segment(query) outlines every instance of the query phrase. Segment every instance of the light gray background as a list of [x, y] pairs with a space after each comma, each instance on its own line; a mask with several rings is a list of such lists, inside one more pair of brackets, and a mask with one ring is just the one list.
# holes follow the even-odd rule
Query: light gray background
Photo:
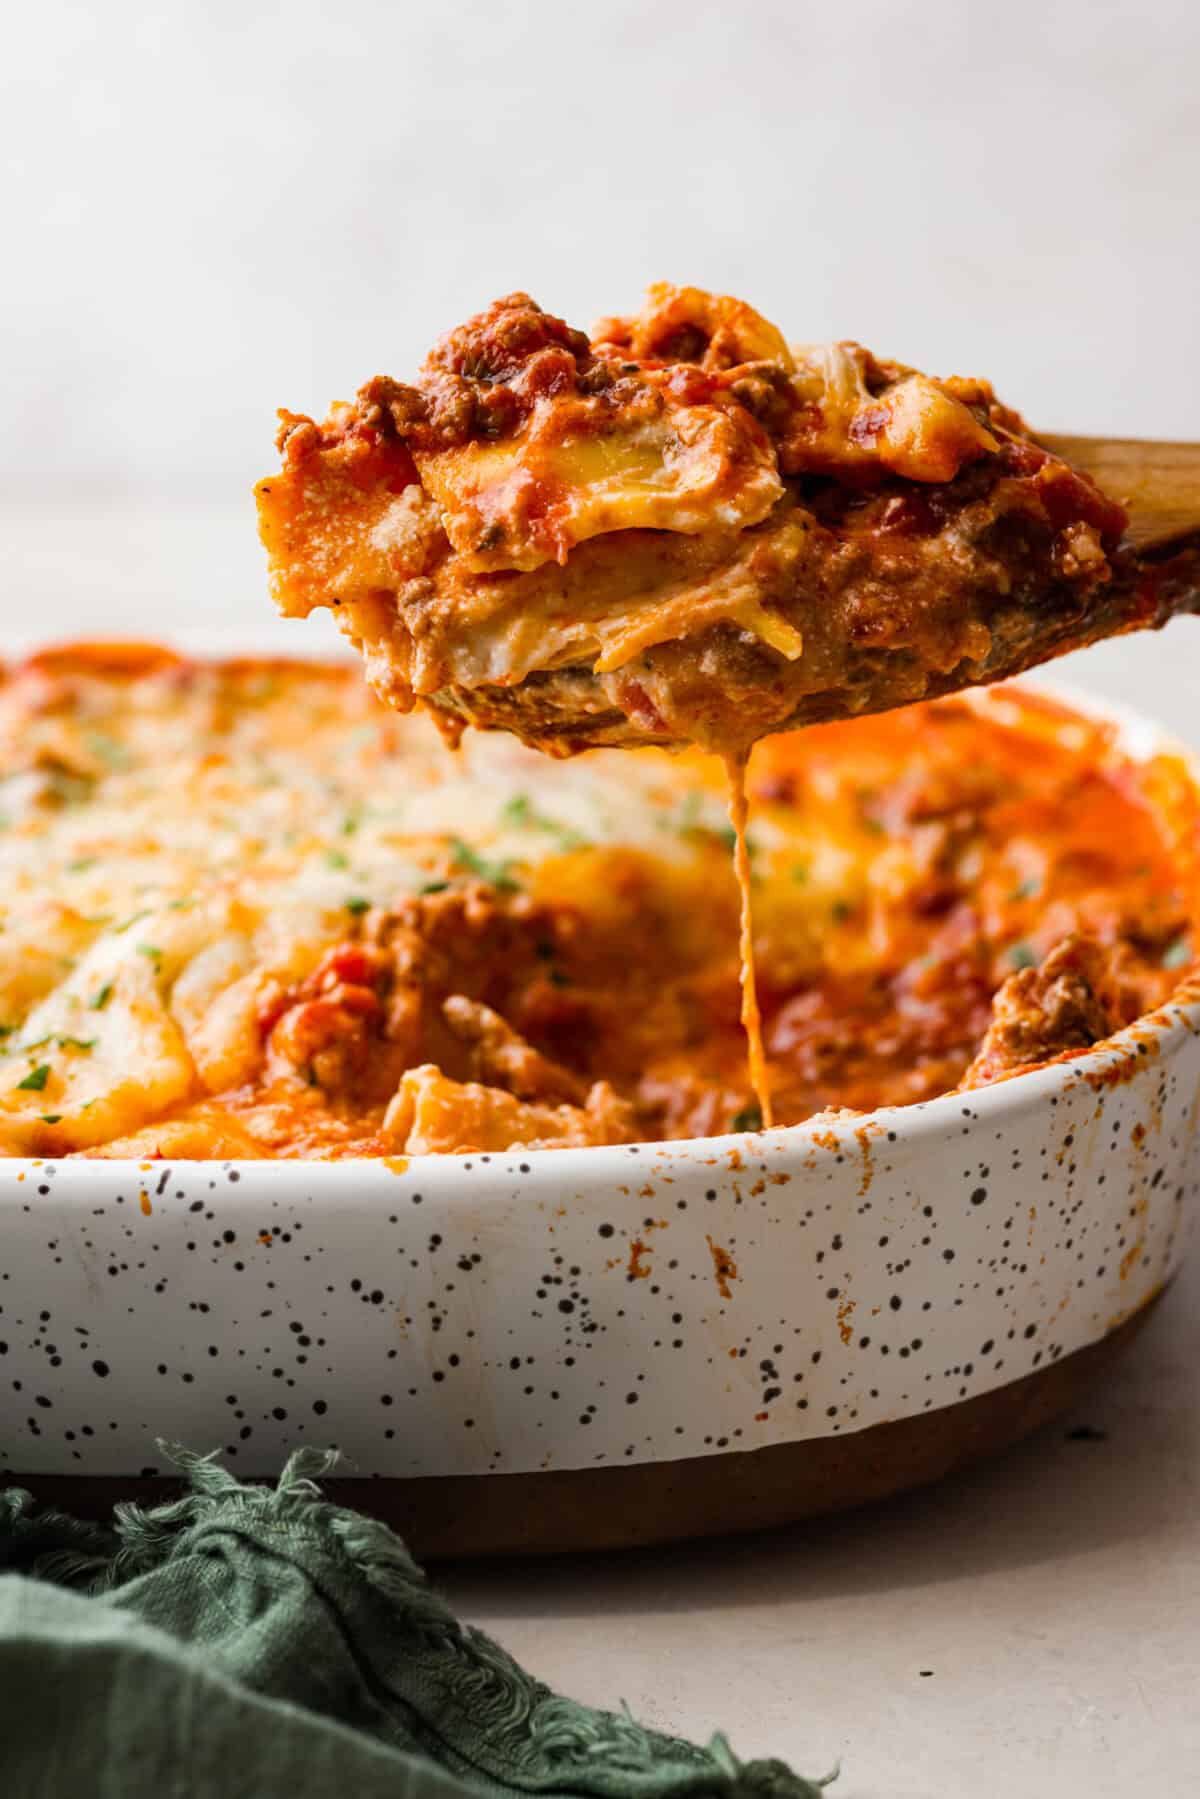
[[[0, 286], [0, 647], [90, 632], [316, 650], [329, 632], [270, 620], [247, 490], [270, 465], [274, 406], [319, 411], [378, 369], [404, 374], [444, 326], [515, 285], [580, 322], [633, 304], [648, 279], [692, 281], [744, 294], [796, 338], [847, 335], [937, 371], [984, 374], [1045, 429], [1200, 437], [1200, 5], [876, 0], [827, 4], [500, 4], [293, 0], [289, 5], [66, 6], [55, 0], [9, 21], [0, 59], [6, 267]], [[845, 1755], [839, 1799], [1123, 1799], [1141, 1789], [1185, 1799], [1200, 1767], [1200, 1268], [1194, 1260], [1114, 1384], [1076, 1418], [1108, 1430], [1105, 1443], [1067, 1443], [1056, 1428], [997, 1467], [878, 1512], [760, 1542], [455, 1576], [454, 1595], [546, 1677], [597, 1703], [628, 1702], [664, 1728], [726, 1728], [742, 1753], [784, 1753], [813, 1772]], [[1200, 746], [1195, 625], [1069, 658], [1063, 678], [1152, 712]]]
[[985, 374], [1045, 428], [1185, 436], [1194, 430], [1200, 387], [1197, 239], [1200, 222], [1200, 8], [1188, 0], [1012, 0], [867, 0], [614, 0], [587, 9], [556, 0], [289, 0], [288, 4], [67, 5], [51, 0], [10, 13], [2, 54], [8, 269], [0, 288], [0, 471], [12, 478], [231, 490], [269, 467], [273, 408], [320, 409], [377, 370], [403, 374], [445, 326], [515, 285], [579, 323], [633, 305], [648, 279], [692, 281], [748, 297], [796, 339], [847, 335], [941, 373]]

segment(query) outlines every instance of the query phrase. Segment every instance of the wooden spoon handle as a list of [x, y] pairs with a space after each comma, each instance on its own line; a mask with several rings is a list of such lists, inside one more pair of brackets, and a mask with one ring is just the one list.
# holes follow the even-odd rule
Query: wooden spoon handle
[[1200, 532], [1200, 443], [1061, 436], [1042, 436], [1037, 441], [1077, 469], [1092, 476], [1105, 493], [1126, 506], [1131, 517], [1125, 541], [1140, 554]]

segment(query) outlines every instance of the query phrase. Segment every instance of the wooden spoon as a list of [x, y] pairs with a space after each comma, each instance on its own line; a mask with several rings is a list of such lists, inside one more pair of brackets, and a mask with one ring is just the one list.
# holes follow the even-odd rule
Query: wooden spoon
[[1125, 505], [1131, 516], [1125, 541], [1136, 554], [1161, 553], [1168, 546], [1179, 552], [1200, 534], [1200, 443], [1065, 436], [1040, 436], [1037, 441], [1076, 469], [1091, 476], [1102, 490]]

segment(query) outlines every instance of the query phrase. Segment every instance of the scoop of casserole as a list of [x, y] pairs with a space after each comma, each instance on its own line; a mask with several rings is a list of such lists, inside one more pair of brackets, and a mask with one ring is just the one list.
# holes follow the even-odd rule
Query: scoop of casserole
[[794, 348], [754, 309], [735, 299], [659, 283], [634, 317], [601, 320], [589, 339], [518, 292], [498, 301], [438, 342], [413, 385], [379, 375], [324, 421], [281, 413], [282, 471], [258, 484], [258, 509], [276, 603], [289, 616], [327, 605], [364, 656], [373, 686], [395, 708], [424, 704], [454, 737], [466, 722], [503, 728], [556, 755], [597, 744], [694, 742], [740, 756], [755, 739], [788, 725], [890, 707], [998, 677], [1149, 617], [1153, 597], [1112, 576], [1126, 514], [1089, 480], [1033, 442], [985, 381], [932, 378], [846, 342]]

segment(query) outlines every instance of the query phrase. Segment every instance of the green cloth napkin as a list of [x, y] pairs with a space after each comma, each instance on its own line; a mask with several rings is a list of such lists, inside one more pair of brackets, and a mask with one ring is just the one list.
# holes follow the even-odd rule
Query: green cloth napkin
[[705, 1749], [643, 1729], [629, 1715], [595, 1711], [556, 1695], [521, 1670], [490, 1638], [458, 1621], [395, 1536], [382, 1524], [325, 1502], [315, 1481], [337, 1458], [306, 1450], [292, 1457], [276, 1487], [242, 1485], [211, 1460], [178, 1453], [189, 1484], [183, 1496], [150, 1510], [119, 1504], [108, 1527], [41, 1510], [17, 1487], [0, 1492], [0, 1781], [5, 1799], [221, 1799], [328, 1799], [472, 1799], [478, 1795], [600, 1796], [610, 1799], [819, 1799], [822, 1783], [799, 1778], [777, 1761], [740, 1763], [720, 1735]]

